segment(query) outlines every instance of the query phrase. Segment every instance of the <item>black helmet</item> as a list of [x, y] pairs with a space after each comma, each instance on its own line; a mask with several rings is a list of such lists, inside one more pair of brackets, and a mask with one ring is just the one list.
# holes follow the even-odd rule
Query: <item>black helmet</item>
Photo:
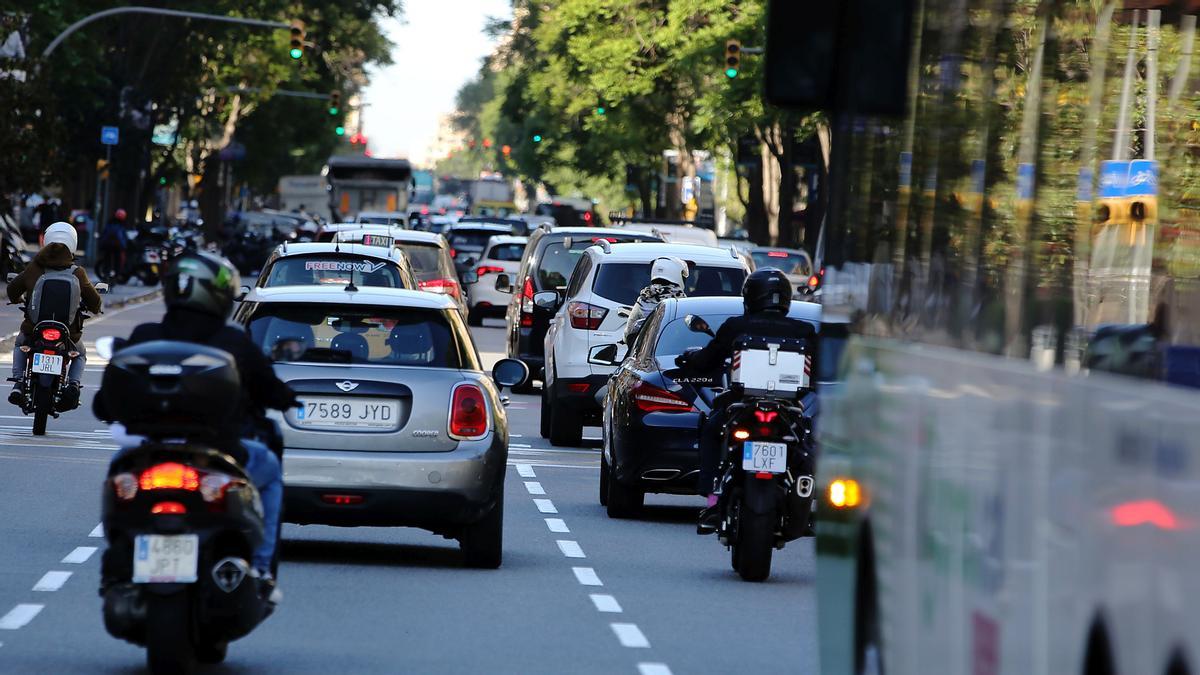
[[743, 286], [742, 293], [744, 299], [745, 313], [752, 314], [767, 311], [776, 311], [782, 313], [786, 313], [790, 307], [792, 296], [792, 286], [786, 275], [777, 268], [766, 267], [758, 269], [748, 276]]
[[223, 318], [229, 317], [241, 283], [237, 269], [225, 259], [207, 252], [187, 252], [170, 263], [162, 278], [164, 298], [168, 307], [190, 309]]

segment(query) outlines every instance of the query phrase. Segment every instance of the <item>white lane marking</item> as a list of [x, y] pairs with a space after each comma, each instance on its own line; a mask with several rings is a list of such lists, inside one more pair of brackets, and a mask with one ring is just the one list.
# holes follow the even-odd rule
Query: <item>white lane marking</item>
[[546, 493], [540, 482], [534, 481], [525, 481], [524, 485], [530, 495], [545, 495]]
[[571, 454], [588, 455], [598, 458], [599, 454], [598, 450], [574, 450], [554, 448], [536, 448], [530, 447], [528, 448], [522, 448], [514, 451], [510, 451], [510, 454], [536, 455], [551, 454]]
[[44, 604], [18, 604], [0, 619], [0, 630], [16, 630], [22, 628], [27, 624], [44, 608]]
[[97, 524], [91, 531], [88, 536], [92, 538], [99, 538], [104, 536], [103, 524]]
[[534, 478], [536, 475], [532, 466], [528, 464], [516, 464], [515, 466], [520, 476], [526, 478]]
[[607, 613], [622, 613], [622, 609], [614, 596], [606, 594], [590, 594], [590, 597], [597, 611]]
[[572, 558], [586, 558], [586, 556], [577, 542], [572, 540], [557, 540], [556, 542], [558, 547], [565, 557]]
[[71, 576], [73, 572], [63, 571], [48, 571], [33, 587], [33, 591], [53, 592], [59, 590]]
[[559, 513], [550, 499], [535, 499], [533, 500], [540, 513]]
[[[594, 472], [600, 464], [597, 462], [590, 465], [582, 465], [560, 464], [540, 462], [530, 462], [531, 466], [546, 468], [553, 468], [576, 469], [585, 470]], [[509, 464], [516, 464], [510, 461]], [[106, 464], [111, 462], [105, 461]]]
[[655, 663], [646, 662], [638, 664], [639, 675], [673, 675], [670, 669], [666, 664], [654, 662]]
[[521, 434], [517, 434], [511, 433], [509, 434], [510, 438], [521, 438], [524, 436]]
[[85, 563], [98, 549], [97, 547], [83, 546], [75, 548], [72, 552], [62, 559], [61, 563], [80, 564]]
[[518, 443], [511, 443], [510, 441], [510, 447], [525, 448], [527, 449], [532, 447], [532, 446], [528, 444]]
[[573, 567], [572, 570], [578, 581], [581, 585], [590, 586], [603, 586], [603, 584], [592, 567]]
[[623, 646], [630, 648], [649, 648], [650, 645], [647, 639], [636, 624], [628, 623], [612, 623], [610, 626]]
[[544, 519], [549, 530], [555, 533], [569, 533], [570, 531], [563, 519], [557, 518], [547, 518]]

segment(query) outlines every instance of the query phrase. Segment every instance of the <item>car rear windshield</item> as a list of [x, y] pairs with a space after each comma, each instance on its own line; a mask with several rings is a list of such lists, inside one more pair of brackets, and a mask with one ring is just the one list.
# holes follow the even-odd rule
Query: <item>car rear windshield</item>
[[[600, 296], [625, 305], [633, 305], [640, 291], [650, 283], [650, 263], [613, 263], [601, 264], [595, 275], [592, 290]], [[685, 293], [689, 296], [732, 296], [740, 294], [745, 275], [744, 269], [732, 267], [697, 266], [689, 262], [689, 274], [685, 282]]]
[[446, 269], [441, 248], [435, 245], [413, 244], [404, 243], [398, 247], [408, 256], [411, 266], [418, 281], [425, 281], [433, 279], [450, 278], [454, 277], [453, 269]]
[[502, 232], [494, 230], [486, 230], [460, 229], [456, 228], [447, 234], [447, 239], [449, 244], [452, 248], [482, 251], [489, 239], [493, 236], [501, 234], [508, 234], [508, 232]]
[[375, 216], [360, 216], [357, 222], [365, 224], [378, 224], [404, 226], [405, 222], [403, 217]]
[[406, 288], [400, 270], [395, 262], [371, 258], [350, 256], [296, 256], [278, 259], [272, 266], [264, 285], [268, 287], [302, 285], [333, 285], [346, 286], [352, 281], [356, 286], [367, 287]]
[[569, 251], [564, 245], [564, 240], [549, 241], [543, 249], [541, 258], [537, 263], [537, 290], [555, 290], [566, 286], [575, 266], [584, 250], [592, 246], [602, 238], [612, 243], [624, 243], [640, 241], [657, 241], [657, 239], [635, 236], [631, 237], [607, 234], [602, 236], [571, 235], [572, 242]]
[[405, 307], [343, 307], [321, 304], [262, 303], [253, 310], [248, 325], [252, 339], [268, 355], [279, 361], [324, 363], [396, 365], [453, 368], [462, 368], [463, 359], [453, 330], [443, 311]]
[[495, 260], [520, 262], [526, 245], [522, 243], [513, 243], [511, 244], [500, 244], [493, 247], [488, 254], [488, 258]]
[[752, 251], [751, 256], [757, 268], [771, 267], [781, 270], [786, 274], [807, 276], [812, 273], [811, 264], [808, 256], [797, 252], [783, 251]]

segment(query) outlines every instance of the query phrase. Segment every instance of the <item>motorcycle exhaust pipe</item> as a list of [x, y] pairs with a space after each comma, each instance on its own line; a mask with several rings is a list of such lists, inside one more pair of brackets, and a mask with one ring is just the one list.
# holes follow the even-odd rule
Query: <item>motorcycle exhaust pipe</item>
[[799, 497], [803, 498], [807, 498], [812, 495], [815, 484], [813, 477], [805, 475], [798, 478], [796, 482], [796, 492]]
[[231, 593], [237, 589], [250, 572], [250, 565], [242, 558], [226, 557], [214, 565], [211, 573], [216, 586], [225, 593]]

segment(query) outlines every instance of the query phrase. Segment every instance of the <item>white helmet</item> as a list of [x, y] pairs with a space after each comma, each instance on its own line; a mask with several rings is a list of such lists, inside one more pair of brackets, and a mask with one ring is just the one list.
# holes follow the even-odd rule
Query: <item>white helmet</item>
[[44, 245], [55, 243], [63, 244], [74, 254], [78, 244], [78, 237], [76, 229], [68, 223], [59, 221], [52, 224], [44, 230], [43, 241]]
[[683, 288], [683, 280], [687, 278], [689, 272], [686, 263], [677, 257], [659, 257], [652, 262], [651, 273], [651, 283], [666, 283]]

